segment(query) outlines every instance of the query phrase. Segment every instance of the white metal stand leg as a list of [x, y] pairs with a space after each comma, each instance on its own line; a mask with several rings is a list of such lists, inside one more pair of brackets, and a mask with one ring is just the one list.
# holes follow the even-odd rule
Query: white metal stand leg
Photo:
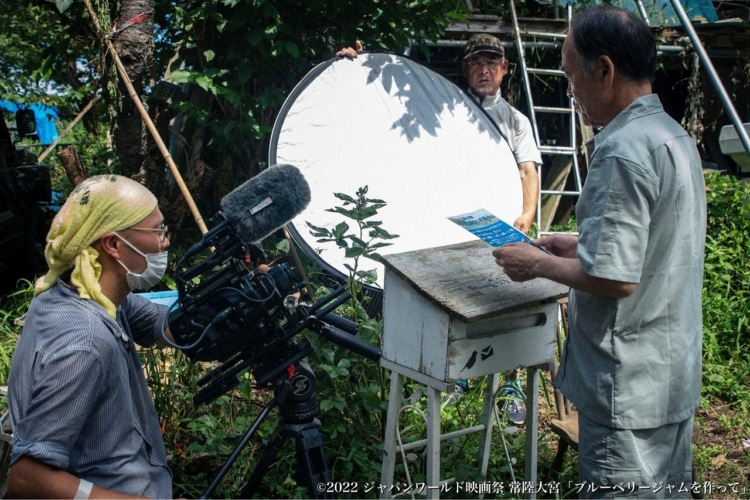
[[[469, 428], [442, 435], [441, 428], [441, 412], [442, 396], [446, 389], [445, 383], [435, 381], [440, 387], [427, 384], [426, 440], [402, 444], [406, 450], [424, 445], [426, 456], [426, 479], [424, 495], [431, 499], [439, 498], [441, 481], [440, 476], [440, 455], [441, 441], [447, 439], [475, 432], [481, 432], [478, 454], [478, 459], [481, 472], [486, 476], [488, 467], [494, 418], [495, 395], [499, 384], [499, 375], [487, 375], [488, 384], [485, 390], [482, 424]], [[404, 375], [392, 370], [388, 412], [384, 438], [384, 452], [381, 476], [381, 487], [380, 498], [393, 498], [393, 493], [390, 488], [393, 484], [396, 460], [400, 453], [406, 452], [398, 449], [397, 434], [403, 394]]]
[[[539, 386], [538, 367], [529, 367], [527, 370], [527, 380], [526, 399], [527, 413], [526, 420], [525, 465], [525, 481], [529, 484], [536, 485], [537, 481], [538, 443], [538, 416], [539, 406], [538, 402]], [[530, 488], [531, 493], [527, 494], [525, 498], [536, 498], [534, 488]]]
[[[442, 435], [441, 430], [441, 412], [442, 394], [453, 390], [452, 384], [429, 378], [409, 370], [407, 375], [391, 370], [391, 383], [387, 419], [384, 438], [384, 452], [380, 487], [380, 498], [392, 498], [394, 491], [390, 490], [393, 485], [396, 461], [399, 455], [410, 449], [425, 447], [426, 457], [426, 481], [424, 494], [426, 498], [437, 499], [440, 494], [440, 455], [441, 441], [476, 432], [481, 433], [479, 442], [478, 459], [482, 475], [487, 476], [496, 401], [495, 396], [499, 386], [499, 374], [487, 375], [487, 384], [481, 424]], [[403, 399], [403, 383], [406, 376], [426, 385], [427, 395], [426, 422], [427, 439], [403, 444], [403, 450], [399, 450], [397, 436], [400, 415]], [[538, 392], [539, 388], [538, 367], [529, 367], [527, 374], [526, 406], [527, 405], [525, 458], [525, 480], [529, 485], [537, 483], [538, 406]], [[387, 369], [391, 369], [387, 361], [381, 361]], [[531, 492], [527, 498], [535, 498], [535, 494]]]
[[484, 429], [481, 433], [479, 445], [478, 458], [481, 474], [486, 477], [487, 473], [490, 451], [496, 401], [495, 395], [498, 389], [499, 383], [499, 378], [498, 374], [487, 375], [487, 385], [485, 392], [482, 421], [484, 425]]
[[427, 455], [426, 464], [427, 468], [426, 475], [426, 498], [431, 499], [435, 499], [439, 498], [440, 473], [440, 454], [441, 432], [441, 415], [440, 411], [441, 399], [441, 391], [428, 385], [427, 432], [427, 438], [426, 451]]
[[384, 440], [384, 453], [380, 484], [383, 488], [380, 498], [393, 498], [389, 487], [393, 485], [393, 481], [396, 457], [398, 456], [397, 430], [399, 419], [399, 414], [403, 397], [403, 384], [404, 376], [394, 371], [391, 371], [391, 382], [387, 417]]

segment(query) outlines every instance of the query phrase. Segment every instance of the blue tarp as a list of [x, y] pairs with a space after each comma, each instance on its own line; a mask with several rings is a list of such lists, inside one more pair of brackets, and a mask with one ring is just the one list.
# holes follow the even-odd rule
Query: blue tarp
[[[653, 26], [680, 26], [681, 22], [675, 11], [671, 0], [644, 0], [643, 3], [645, 11], [649, 18], [649, 23]], [[683, 7], [692, 23], [697, 24], [718, 22], [718, 15], [711, 0], [680, 0], [680, 3]], [[619, 0], [614, 3], [640, 16], [640, 13], [635, 0]]]
[[179, 295], [177, 291], [162, 291], [160, 292], [139, 292], [138, 294], [148, 299], [152, 302], [159, 304], [164, 305], [171, 307], [177, 300]]
[[42, 104], [33, 104], [26, 106], [21, 106], [16, 103], [5, 100], [0, 100], [0, 108], [7, 112], [5, 118], [11, 120], [17, 110], [23, 108], [29, 108], [33, 110], [36, 122], [37, 134], [39, 140], [41, 144], [47, 145], [53, 142], [59, 137], [55, 121], [60, 119], [56, 109]]

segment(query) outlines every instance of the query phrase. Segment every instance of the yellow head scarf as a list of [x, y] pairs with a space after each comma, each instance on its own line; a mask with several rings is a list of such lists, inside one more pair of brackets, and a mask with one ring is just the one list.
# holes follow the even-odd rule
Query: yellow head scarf
[[102, 292], [99, 283], [101, 266], [97, 259], [98, 253], [91, 245], [107, 232], [127, 229], [148, 216], [157, 206], [157, 199], [147, 188], [132, 179], [116, 175], [98, 175], [85, 180], [74, 189], [54, 219], [47, 237], [45, 256], [49, 269], [46, 275], [39, 278], [35, 285], [35, 294], [41, 293], [55, 285], [60, 274], [72, 268], [71, 281], [83, 299], [92, 299], [104, 307], [113, 319], [116, 314], [116, 307]]

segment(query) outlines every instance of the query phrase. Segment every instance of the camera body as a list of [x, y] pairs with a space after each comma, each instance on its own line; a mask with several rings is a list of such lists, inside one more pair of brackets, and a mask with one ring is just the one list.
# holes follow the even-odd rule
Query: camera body
[[305, 285], [285, 262], [273, 265], [264, 273], [254, 272], [254, 264], [265, 258], [262, 248], [254, 243], [245, 245], [230, 225], [218, 214], [221, 223], [203, 235], [203, 239], [188, 249], [176, 266], [175, 279], [178, 286], [178, 301], [166, 319], [174, 342], [191, 360], [221, 363], [198, 382], [204, 388], [193, 398], [196, 404], [212, 401], [238, 384], [240, 373], [248, 369], [252, 370], [256, 383], [263, 384], [281, 377], [290, 365], [297, 363], [314, 350], [307, 338], [295, 338], [305, 327], [306, 318], [301, 314], [295, 300]]
[[226, 361], [239, 351], [246, 358], [252, 358], [262, 351], [273, 351], [275, 347], [286, 347], [285, 341], [289, 335], [289, 328], [295, 329], [297, 321], [296, 312], [285, 307], [285, 298], [301, 290], [302, 285], [287, 264], [279, 264], [270, 268], [267, 273], [256, 273], [248, 269], [242, 260], [231, 259], [211, 275], [201, 277], [200, 281], [180, 290], [179, 307], [171, 312], [169, 318], [170, 331], [178, 345], [191, 347], [183, 349], [187, 356], [196, 361]]

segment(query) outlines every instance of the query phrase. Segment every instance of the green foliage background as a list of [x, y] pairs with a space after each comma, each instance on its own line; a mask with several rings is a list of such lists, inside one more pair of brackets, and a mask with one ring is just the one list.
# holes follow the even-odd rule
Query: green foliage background
[[708, 228], [707, 233], [703, 303], [704, 323], [704, 393], [732, 403], [746, 413], [750, 410], [750, 311], [750, 208], [750, 183], [732, 177], [715, 175], [707, 175]]
[[[176, 145], [171, 153], [187, 183], [197, 178], [204, 190], [193, 189], [202, 212], [215, 213], [219, 197], [262, 169], [267, 161], [269, 134], [282, 103], [297, 83], [317, 64], [331, 58], [336, 50], [361, 39], [367, 49], [426, 51], [426, 40], [437, 40], [451, 21], [463, 19], [465, 3], [446, 0], [375, 0], [356, 2], [269, 0], [237, 1], [219, 0], [174, 2], [166, 0], [90, 1], [104, 30], [111, 31], [122, 9], [135, 6], [141, 12], [154, 8], [148, 22], [153, 24], [153, 65], [133, 83], [145, 90], [140, 97], [150, 108], [165, 100], [173, 116], [179, 115], [165, 141]], [[124, 164], [123, 154], [113, 155], [102, 133], [116, 131], [117, 121], [130, 97], [117, 93], [117, 75], [82, 0], [31, 0], [21, 3], [1, 2], [0, 12], [5, 22], [0, 34], [0, 91], [5, 98], [25, 103], [43, 101], [58, 108], [63, 122], [67, 123], [99, 92], [104, 98], [82, 123], [89, 135], [75, 137], [85, 166], [94, 172], [106, 169], [130, 176], [138, 166]], [[169, 203], [181, 204], [177, 191], [170, 187], [170, 192], [159, 192], [162, 210], [172, 219]], [[112, 38], [119, 43], [129, 43], [128, 29]], [[127, 148], [136, 148], [141, 138], [133, 137]], [[152, 168], [146, 176], [168, 175]], [[86, 145], [87, 141], [101, 149], [97, 153]], [[170, 226], [180, 230], [176, 220], [169, 220]]]

